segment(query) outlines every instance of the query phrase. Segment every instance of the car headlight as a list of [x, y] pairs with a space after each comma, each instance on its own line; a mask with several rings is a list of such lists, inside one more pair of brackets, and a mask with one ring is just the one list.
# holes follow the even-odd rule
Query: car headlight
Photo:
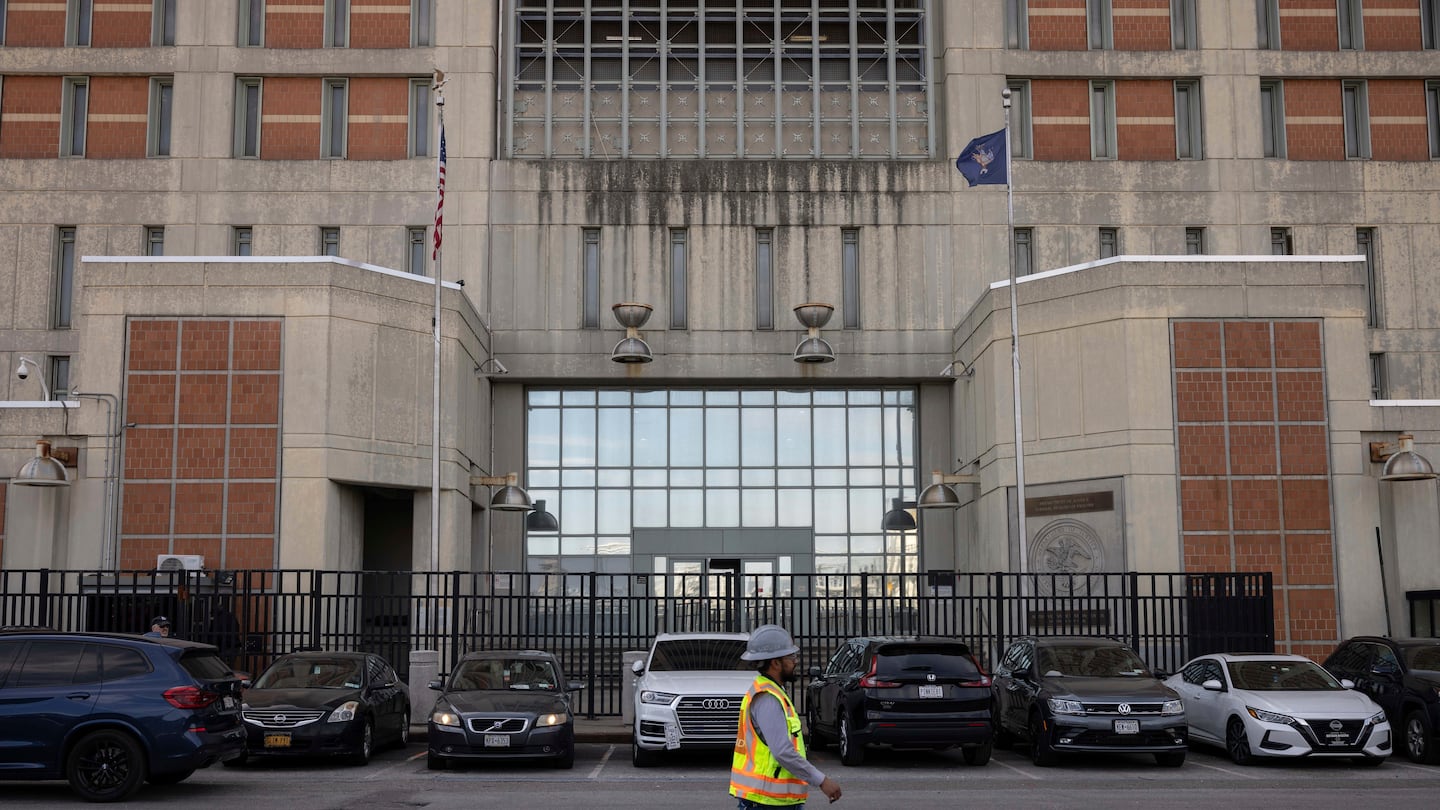
[[537, 719], [535, 724], [537, 728], [562, 725], [568, 721], [568, 714], [563, 712], [540, 715]]
[[1386, 716], [1383, 710], [1375, 714], [1368, 718], [1367, 722], [1372, 725], [1377, 725], [1382, 722], [1386, 722]]
[[661, 704], [668, 705], [674, 702], [678, 698], [678, 694], [649, 690], [643, 690], [640, 695], [642, 703], [653, 704]]
[[1295, 725], [1295, 720], [1290, 716], [1268, 711], [1262, 710], [1247, 706], [1247, 712], [1254, 718], [1263, 722], [1288, 725]]
[[1051, 709], [1055, 714], [1074, 715], [1085, 715], [1085, 710], [1084, 706], [1080, 701], [1057, 699], [1052, 698], [1047, 700]]
[[440, 726], [458, 727], [462, 724], [459, 715], [451, 711], [441, 710], [436, 710], [431, 714], [430, 721]]
[[355, 719], [358, 710], [360, 705], [358, 701], [347, 701], [331, 713], [327, 722], [346, 722]]
[[1178, 715], [1184, 712], [1183, 704], [1181, 700], [1167, 700], [1162, 705], [1162, 715]]

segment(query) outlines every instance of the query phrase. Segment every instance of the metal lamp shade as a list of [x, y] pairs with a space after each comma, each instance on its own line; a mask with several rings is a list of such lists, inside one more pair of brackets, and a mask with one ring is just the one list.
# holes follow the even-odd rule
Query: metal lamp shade
[[545, 510], [546, 501], [542, 499], [534, 501], [534, 511], [527, 513], [525, 527], [528, 532], [557, 532], [559, 528], [557, 517]]
[[1390, 481], [1411, 481], [1435, 479], [1437, 476], [1431, 463], [1424, 457], [1415, 452], [1413, 448], [1413, 437], [1403, 433], [1399, 438], [1401, 449], [1387, 459], [1382, 470], [1381, 480]]
[[612, 313], [620, 325], [628, 329], [638, 329], [646, 323], [652, 312], [652, 307], [646, 304], [626, 302], [612, 305]]
[[903, 508], [903, 500], [895, 497], [892, 501], [892, 509], [886, 512], [882, 521], [882, 530], [887, 531], [907, 531], [916, 529], [917, 525], [913, 516]]
[[816, 329], [824, 327], [833, 313], [834, 307], [828, 304], [820, 303], [806, 303], [795, 307], [793, 310], [798, 320], [808, 329]]
[[923, 490], [917, 502], [917, 507], [922, 509], [933, 508], [958, 508], [960, 504], [960, 499], [953, 487], [943, 483], [934, 483]]
[[648, 363], [653, 361], [653, 357], [647, 343], [642, 339], [635, 337], [626, 337], [618, 342], [612, 352], [611, 360], [620, 363]]
[[835, 361], [835, 355], [829, 343], [820, 337], [809, 337], [802, 341], [795, 350], [793, 357], [795, 362], [804, 363], [826, 363]]
[[528, 511], [533, 508], [528, 494], [518, 486], [507, 485], [500, 488], [491, 499], [490, 507], [497, 511], [510, 511], [515, 512]]
[[50, 455], [50, 443], [46, 441], [38, 441], [35, 456], [26, 462], [10, 483], [17, 486], [58, 487], [70, 486], [67, 471], [61, 462]]

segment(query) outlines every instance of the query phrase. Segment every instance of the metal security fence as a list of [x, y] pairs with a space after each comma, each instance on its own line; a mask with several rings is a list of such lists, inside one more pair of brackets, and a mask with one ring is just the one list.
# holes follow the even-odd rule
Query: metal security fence
[[588, 716], [618, 715], [628, 674], [622, 671], [623, 652], [647, 649], [658, 632], [747, 631], [764, 622], [787, 626], [802, 647], [803, 667], [822, 665], [845, 639], [865, 635], [935, 635], [963, 639], [989, 669], [1009, 640], [1020, 635], [1079, 635], [1112, 637], [1129, 643], [1153, 667], [1171, 672], [1193, 655], [1219, 651], [1274, 651], [1273, 591], [1270, 573], [1130, 573], [1067, 575], [950, 572], [917, 574], [768, 574], [436, 573], [292, 570], [129, 572], [0, 570], [0, 626], [35, 626], [97, 632], [146, 632], [152, 616], [166, 615], [178, 637], [214, 644], [237, 669], [259, 674], [275, 657], [301, 648], [378, 652], [406, 675], [411, 650], [438, 650], [443, 671], [473, 649], [540, 648], [556, 653], [570, 677], [587, 683], [580, 707]]

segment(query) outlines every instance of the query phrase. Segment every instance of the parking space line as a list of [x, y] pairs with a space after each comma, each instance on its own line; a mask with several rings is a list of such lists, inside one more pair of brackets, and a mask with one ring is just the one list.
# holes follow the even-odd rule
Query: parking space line
[[412, 756], [392, 764], [368, 774], [362, 778], [362, 781], [372, 781], [383, 776], [396, 769], [408, 766], [416, 759], [425, 754], [423, 752]]
[[590, 773], [588, 779], [593, 780], [597, 779], [601, 771], [613, 754], [615, 750], [615, 745], [609, 745], [600, 760], [600, 761]]
[[412, 762], [422, 757], [427, 755], [428, 751], [421, 751], [408, 758], [406, 761], [408, 762]]
[[1198, 762], [1191, 759], [1187, 764], [1218, 771], [1231, 775], [1253, 780], [1259, 780], [1261, 777], [1233, 770]]
[[1043, 781], [1043, 777], [1031, 773], [1027, 771], [1008, 764], [1000, 760], [992, 758], [990, 763], [1001, 766], [1034, 780], [1039, 781]]
[[1436, 768], [1420, 766], [1402, 762], [1397, 762], [1393, 760], [1387, 763], [1388, 766], [1399, 767], [1411, 770], [1419, 771], [1433, 775], [1437, 773]]

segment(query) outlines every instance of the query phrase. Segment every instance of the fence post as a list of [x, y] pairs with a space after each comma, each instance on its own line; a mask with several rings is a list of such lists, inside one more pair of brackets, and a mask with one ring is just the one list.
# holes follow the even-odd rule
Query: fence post
[[321, 599], [320, 572], [313, 569], [309, 571], [311, 584], [310, 593], [311, 617], [309, 634], [310, 638], [308, 646], [314, 649], [322, 649], [319, 640], [321, 609]]
[[993, 627], [995, 643], [991, 665], [993, 673], [994, 667], [999, 661], [1007, 642], [1007, 613], [1005, 607], [1005, 574], [1001, 572], [996, 572], [991, 575], [994, 580], [992, 590], [994, 597], [994, 611], [995, 621]]
[[461, 592], [461, 572], [457, 570], [450, 573], [451, 584], [448, 602], [450, 603], [449, 619], [451, 628], [450, 638], [449, 660], [452, 665], [445, 670], [450, 671], [461, 654], [461, 626], [463, 617], [464, 622], [468, 627], [469, 617], [464, 615], [469, 611], [462, 612], [463, 598]]
[[588, 601], [588, 662], [587, 707], [587, 719], [592, 720], [596, 718], [595, 709], [595, 688], [597, 653], [596, 645], [599, 632], [596, 624], [598, 595], [597, 584], [597, 573], [591, 571], [589, 575]]
[[1130, 605], [1130, 648], [1138, 652], [1140, 649], [1140, 610], [1138, 588], [1139, 573], [1131, 571], [1127, 575], [1128, 601]]
[[42, 627], [50, 627], [49, 619], [50, 609], [49, 579], [50, 569], [45, 568], [40, 570], [39, 588], [41, 597], [40, 604], [40, 613], [38, 625]]

